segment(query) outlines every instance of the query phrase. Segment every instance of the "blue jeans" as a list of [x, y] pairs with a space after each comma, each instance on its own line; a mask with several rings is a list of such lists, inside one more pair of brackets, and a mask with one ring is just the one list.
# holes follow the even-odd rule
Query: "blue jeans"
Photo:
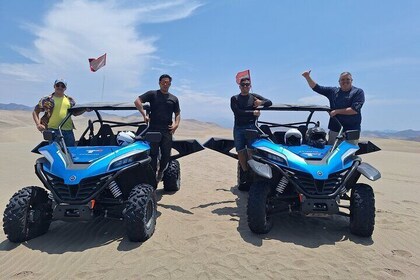
[[254, 122], [249, 124], [243, 125], [235, 125], [233, 131], [234, 142], [235, 148], [237, 152], [243, 150], [247, 147], [249, 148], [251, 145], [251, 141], [247, 139], [246, 140], [245, 133], [246, 129], [257, 129]]
[[[62, 133], [66, 146], [70, 147], [71, 146], [75, 146], [75, 137], [73, 131], [74, 130], [62, 130]], [[59, 135], [59, 130], [57, 129], [49, 129], [56, 133], [56, 135]]]

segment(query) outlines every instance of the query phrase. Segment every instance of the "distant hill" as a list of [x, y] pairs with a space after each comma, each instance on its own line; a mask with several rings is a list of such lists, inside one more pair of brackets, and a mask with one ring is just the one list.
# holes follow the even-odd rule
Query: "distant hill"
[[362, 131], [362, 137], [367, 137], [365, 138], [373, 137], [377, 138], [394, 139], [405, 140], [416, 141], [420, 142], [420, 131], [417, 131], [409, 129], [410, 130], [396, 131]]
[[2, 103], [0, 103], [0, 110], [17, 110], [28, 111], [32, 111], [33, 109], [33, 107], [30, 107], [25, 105], [13, 103], [6, 104]]

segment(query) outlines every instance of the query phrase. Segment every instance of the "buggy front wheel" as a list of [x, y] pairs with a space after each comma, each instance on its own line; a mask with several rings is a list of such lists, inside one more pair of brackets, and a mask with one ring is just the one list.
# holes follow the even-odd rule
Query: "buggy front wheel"
[[147, 184], [141, 184], [134, 187], [130, 193], [126, 207], [123, 213], [124, 223], [129, 240], [135, 242], [143, 242], [150, 238], [153, 234], [156, 226], [157, 210], [157, 203], [155, 191], [153, 187]]
[[375, 221], [375, 202], [373, 189], [367, 184], [358, 183], [354, 185], [352, 189], [350, 201], [350, 230], [353, 234], [364, 237], [370, 237], [373, 233]]
[[271, 229], [273, 225], [272, 217], [268, 215], [268, 198], [270, 193], [271, 187], [267, 182], [261, 181], [255, 181], [251, 186], [249, 191], [248, 202], [247, 214], [248, 218], [248, 225], [251, 230], [255, 233], [260, 234], [268, 233]]
[[23, 242], [44, 234], [48, 231], [52, 218], [52, 202], [45, 189], [35, 186], [30, 186], [22, 189], [13, 195], [6, 207], [3, 217], [3, 229], [8, 239], [12, 242]]

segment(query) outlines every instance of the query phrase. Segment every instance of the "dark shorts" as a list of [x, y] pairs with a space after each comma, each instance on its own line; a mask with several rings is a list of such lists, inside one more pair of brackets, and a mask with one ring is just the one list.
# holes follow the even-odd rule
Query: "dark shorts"
[[245, 133], [246, 129], [257, 129], [255, 125], [255, 123], [250, 123], [250, 124], [238, 126], [235, 125], [233, 131], [234, 142], [235, 148], [237, 152], [243, 150], [247, 147], [250, 148], [251, 144], [251, 141], [246, 139], [245, 137]]

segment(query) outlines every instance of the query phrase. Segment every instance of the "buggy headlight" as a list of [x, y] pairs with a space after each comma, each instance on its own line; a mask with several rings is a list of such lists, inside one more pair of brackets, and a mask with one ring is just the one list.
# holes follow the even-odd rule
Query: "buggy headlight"
[[277, 163], [279, 163], [287, 166], [288, 164], [288, 162], [286, 158], [283, 154], [281, 154], [276, 151], [263, 147], [259, 147], [261, 148], [256, 149], [256, 154], [264, 158], [266, 158]]
[[342, 164], [344, 165], [346, 160], [349, 156], [353, 156], [357, 150], [358, 149], [350, 149], [344, 153], [341, 157]]
[[136, 161], [138, 161], [147, 157], [147, 152], [143, 152], [139, 153], [138, 152], [134, 152], [132, 153], [126, 154], [113, 160], [109, 165], [108, 170], [112, 170], [120, 167], [123, 166], [127, 165]]
[[274, 154], [267, 153], [267, 158], [274, 161], [284, 164], [286, 164], [287, 166], [287, 162], [284, 158]]

